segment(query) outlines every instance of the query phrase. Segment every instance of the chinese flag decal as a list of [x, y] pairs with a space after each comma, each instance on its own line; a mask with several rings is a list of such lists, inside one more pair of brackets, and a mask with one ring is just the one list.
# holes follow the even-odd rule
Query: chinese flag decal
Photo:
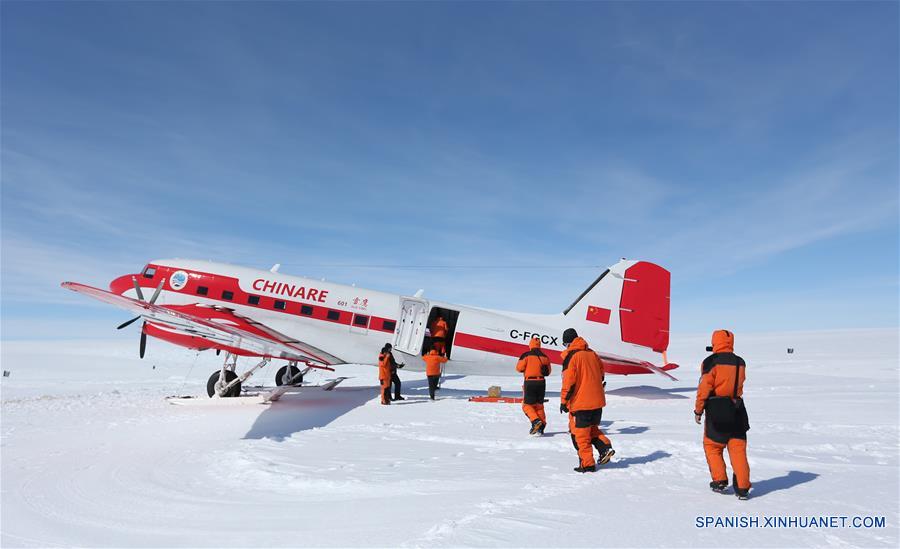
[[601, 307], [589, 306], [587, 310], [586, 320], [605, 324], [609, 324], [610, 315], [611, 313], [610, 309], [602, 308]]

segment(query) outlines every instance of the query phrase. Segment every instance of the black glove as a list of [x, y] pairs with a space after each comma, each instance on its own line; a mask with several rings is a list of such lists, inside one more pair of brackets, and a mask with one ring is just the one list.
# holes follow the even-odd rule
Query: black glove
[[401, 363], [397, 365], [397, 368], [403, 368], [405, 365], [405, 363]]
[[694, 415], [695, 423], [700, 424], [701, 424], [702, 413], [703, 412], [699, 413], [694, 412]]
[[563, 403], [561, 403], [560, 406], [560, 413], [563, 414], [568, 413], [569, 411], [568, 407]]

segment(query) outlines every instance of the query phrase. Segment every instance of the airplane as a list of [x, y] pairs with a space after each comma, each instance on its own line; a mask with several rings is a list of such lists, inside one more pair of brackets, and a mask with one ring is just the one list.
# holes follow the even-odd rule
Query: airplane
[[[61, 286], [131, 312], [137, 316], [118, 326], [119, 330], [141, 319], [139, 355], [143, 359], [148, 335], [189, 349], [226, 351], [223, 367], [211, 374], [206, 387], [209, 397], [240, 397], [242, 384], [273, 359], [287, 361], [276, 373], [274, 400], [290, 387], [297, 386], [310, 368], [333, 370], [333, 366], [345, 364], [373, 364], [385, 343], [391, 343], [400, 362], [410, 371], [425, 371], [423, 356], [433, 346], [429, 326], [440, 315], [447, 324], [445, 373], [468, 375], [518, 375], [513, 366], [534, 336], [541, 340], [543, 350], [553, 364], [561, 365], [562, 332], [574, 327], [604, 362], [606, 374], [628, 375], [654, 373], [676, 379], [666, 372], [679, 366], [668, 362], [670, 272], [651, 262], [623, 259], [607, 269], [560, 314], [534, 314], [507, 312], [425, 299], [421, 290], [413, 295], [400, 295], [282, 274], [277, 263], [268, 271], [209, 261], [171, 259], [151, 261], [138, 273], [119, 276], [110, 282], [109, 291], [74, 282], [63, 282]], [[236, 371], [238, 356], [260, 358], [259, 363], [239, 375]]]

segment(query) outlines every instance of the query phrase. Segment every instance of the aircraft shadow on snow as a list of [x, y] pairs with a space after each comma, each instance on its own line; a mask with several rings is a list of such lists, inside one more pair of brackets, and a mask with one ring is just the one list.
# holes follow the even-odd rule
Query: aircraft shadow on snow
[[298, 395], [290, 395], [267, 407], [257, 418], [243, 439], [260, 439], [269, 438], [280, 442], [298, 432], [325, 426], [354, 409], [377, 397], [378, 386], [371, 387], [339, 387], [327, 392], [317, 388], [304, 391]]

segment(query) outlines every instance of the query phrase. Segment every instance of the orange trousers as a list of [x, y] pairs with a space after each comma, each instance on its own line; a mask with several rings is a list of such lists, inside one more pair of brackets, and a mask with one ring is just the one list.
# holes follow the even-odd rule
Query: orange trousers
[[611, 446], [611, 442], [598, 425], [592, 425], [588, 427], [580, 428], [576, 427], [575, 414], [569, 413], [569, 430], [579, 455], [580, 463], [583, 467], [588, 467], [596, 464], [593, 453], [594, 448], [592, 444], [594, 440], [598, 439], [606, 445]]
[[731, 438], [727, 443], [718, 443], [704, 436], [704, 449], [712, 481], [729, 481], [723, 455], [723, 451], [727, 448], [729, 457], [736, 480], [736, 488], [747, 489], [751, 487], [749, 466], [746, 454], [746, 439]]
[[522, 409], [530, 421], [532, 422], [536, 419], [540, 419], [546, 426], [547, 422], [546, 417], [544, 409], [544, 405], [542, 404], [523, 404]]
[[[594, 438], [598, 438], [605, 444], [611, 446], [611, 442], [609, 439], [599, 427], [597, 427], [597, 432]], [[576, 428], [575, 425], [575, 418], [574, 414], [570, 413], [569, 416], [569, 431], [572, 436], [574, 441]]]

